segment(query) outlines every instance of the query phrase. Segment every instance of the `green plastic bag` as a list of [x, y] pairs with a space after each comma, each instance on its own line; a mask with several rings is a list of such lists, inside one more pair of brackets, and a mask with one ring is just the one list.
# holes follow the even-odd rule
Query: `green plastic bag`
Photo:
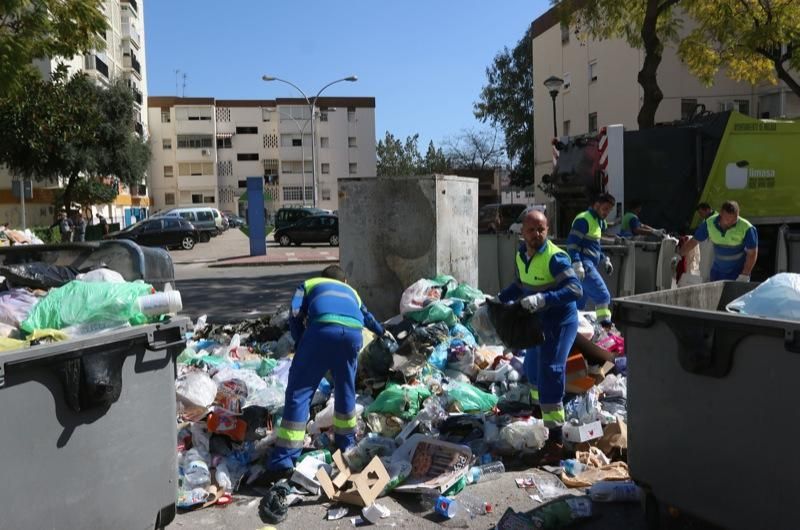
[[430, 391], [424, 385], [401, 385], [390, 383], [366, 409], [365, 414], [377, 413], [393, 415], [407, 421], [416, 417], [424, 400], [431, 396]]
[[254, 370], [261, 377], [265, 377], [271, 374], [274, 369], [277, 365], [278, 361], [271, 358], [261, 358], [260, 360], [244, 361], [239, 363], [240, 368]]
[[434, 279], [429, 280], [433, 285], [444, 288], [448, 290], [452, 289], [456, 287], [458, 283], [456, 279], [453, 276], [440, 274], [433, 278]]
[[127, 322], [133, 325], [145, 324], [149, 318], [138, 309], [137, 299], [150, 294], [154, 291], [152, 286], [141, 281], [121, 283], [97, 282], [86, 282], [75, 280], [59, 288], [51, 290], [48, 295], [36, 304], [28, 317], [19, 327], [28, 334], [38, 329], [61, 329], [68, 326], [96, 321]]
[[470, 384], [454, 382], [449, 384], [446, 392], [449, 403], [457, 403], [460, 410], [465, 413], [480, 412], [487, 412], [494, 408], [498, 401], [498, 397], [492, 394], [485, 392]]
[[485, 297], [483, 292], [478, 289], [473, 287], [466, 283], [462, 283], [452, 290], [448, 291], [446, 295], [446, 298], [460, 299], [468, 303], [475, 301], [476, 299]]
[[429, 324], [439, 322], [445, 322], [450, 327], [454, 326], [459, 322], [453, 311], [449, 306], [442, 302], [432, 302], [422, 309], [415, 311], [411, 311], [404, 314], [405, 317], [421, 324]]

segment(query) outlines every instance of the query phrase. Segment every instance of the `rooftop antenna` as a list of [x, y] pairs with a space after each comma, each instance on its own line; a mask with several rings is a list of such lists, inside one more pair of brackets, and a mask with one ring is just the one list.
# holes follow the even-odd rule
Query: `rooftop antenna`
[[179, 94], [178, 85], [178, 78], [180, 71], [179, 69], [175, 69], [174, 71], [175, 75], [175, 88], [176, 90], [175, 95], [177, 98]]
[[182, 77], [183, 81], [182, 86], [182, 96], [180, 97], [185, 97], [185, 92], [187, 81], [187, 74], [183, 72]]

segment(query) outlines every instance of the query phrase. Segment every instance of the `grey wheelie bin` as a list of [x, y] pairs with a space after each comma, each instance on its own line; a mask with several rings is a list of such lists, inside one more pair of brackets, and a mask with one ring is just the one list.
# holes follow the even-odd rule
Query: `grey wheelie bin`
[[628, 365], [629, 464], [632, 477], [645, 489], [647, 518], [657, 522], [658, 504], [668, 505], [724, 528], [761, 529], [799, 528], [795, 497], [800, 490], [800, 466], [794, 457], [800, 435], [797, 413], [797, 379], [800, 372], [800, 322], [746, 316], [724, 312], [725, 305], [755, 287], [755, 283], [719, 282], [637, 295], [614, 301], [615, 320], [625, 334]]
[[0, 530], [51, 529], [148, 529], [165, 526], [174, 518], [176, 494], [175, 418], [176, 412], [174, 388], [175, 358], [183, 348], [188, 319], [180, 317], [171, 321], [96, 334], [83, 338], [0, 353], [0, 461], [3, 479], [0, 483]]

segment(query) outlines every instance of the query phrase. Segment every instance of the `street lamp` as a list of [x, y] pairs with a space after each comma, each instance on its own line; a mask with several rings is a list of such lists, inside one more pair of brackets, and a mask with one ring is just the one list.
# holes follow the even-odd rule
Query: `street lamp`
[[552, 99], [553, 113], [553, 123], [554, 137], [558, 138], [556, 115], [556, 98], [559, 92], [559, 89], [563, 86], [564, 82], [561, 78], [554, 76], [550, 76], [545, 80], [543, 84], [547, 88]]
[[[272, 76], [263, 75], [262, 80], [266, 82], [278, 81], [289, 85], [296, 89], [301, 94], [308, 104], [310, 112], [312, 144], [311, 154], [312, 168], [312, 196], [313, 206], [317, 207], [317, 185], [316, 148], [315, 128], [314, 125], [315, 108], [317, 100], [325, 89], [337, 83], [344, 82], [355, 82], [359, 79], [354, 75], [335, 80], [323, 86], [313, 98], [309, 98], [304, 91], [295, 84], [287, 80]], [[303, 189], [303, 196], [305, 201], [305, 189]], [[303, 175], [305, 175], [304, 169], [304, 161], [303, 164]]]

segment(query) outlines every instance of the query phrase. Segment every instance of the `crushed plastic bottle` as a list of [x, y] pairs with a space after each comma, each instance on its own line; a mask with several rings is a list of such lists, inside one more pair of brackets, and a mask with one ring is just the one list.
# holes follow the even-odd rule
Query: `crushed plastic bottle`
[[456, 508], [454, 518], [474, 518], [480, 515], [484, 515], [492, 512], [492, 505], [484, 500], [474, 495], [467, 493], [461, 493], [455, 500]]
[[468, 484], [473, 484], [479, 482], [486, 482], [498, 479], [505, 473], [505, 468], [502, 461], [496, 461], [477, 466], [473, 466], [467, 474], [467, 480]]
[[562, 460], [560, 463], [566, 474], [573, 477], [576, 476], [586, 469], [587, 467], [586, 465], [574, 459], [570, 459], [566, 460]]
[[198, 450], [193, 448], [186, 452], [183, 459], [183, 469], [185, 484], [191, 489], [199, 487], [203, 487], [211, 483], [210, 471], [207, 462], [202, 458], [201, 454]]
[[600, 481], [592, 485], [588, 492], [592, 500], [599, 502], [639, 502], [642, 495], [641, 489], [632, 481]]

